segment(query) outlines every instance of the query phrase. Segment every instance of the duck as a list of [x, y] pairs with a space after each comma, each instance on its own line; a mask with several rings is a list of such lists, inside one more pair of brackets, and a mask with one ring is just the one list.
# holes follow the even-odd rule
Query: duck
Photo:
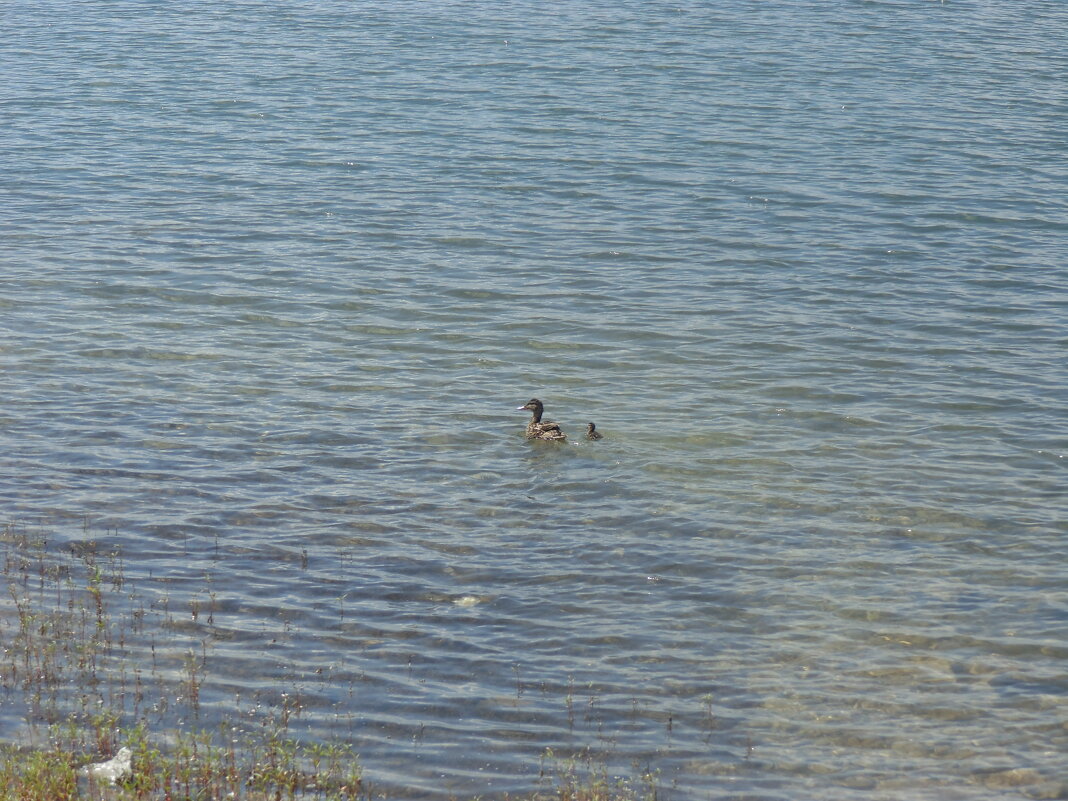
[[589, 440], [598, 440], [603, 438], [603, 436], [600, 432], [596, 431], [596, 425], [592, 422], [588, 422], [585, 437]]
[[544, 410], [543, 402], [535, 398], [530, 400], [524, 405], [517, 408], [517, 410], [524, 410], [532, 412], [532, 418], [527, 425], [525, 433], [527, 439], [531, 439], [551, 441], [566, 441], [566, 436], [557, 423], [552, 421], [541, 421]]

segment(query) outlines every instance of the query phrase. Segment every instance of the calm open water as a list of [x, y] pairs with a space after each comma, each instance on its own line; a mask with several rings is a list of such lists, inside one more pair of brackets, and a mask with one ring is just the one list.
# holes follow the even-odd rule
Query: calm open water
[[[542, 751], [594, 750], [616, 773], [659, 769], [665, 798], [963, 799], [1068, 796], [1068, 413], [1068, 4], [985, 0], [636, 2], [58, 2], [25, 0], [0, 11], [0, 503], [5, 519], [41, 520], [61, 542], [94, 537], [121, 551], [128, 580], [175, 606], [214, 592], [216, 611], [156, 645], [165, 654], [207, 649], [203, 715], [224, 714], [236, 690], [270, 700], [299, 684], [308, 708], [293, 725], [303, 737], [351, 741], [375, 782], [404, 796], [495, 795], [532, 788]], [[520, 405], [537, 395], [572, 437], [566, 446], [524, 442]], [[606, 435], [595, 444], [580, 438], [588, 419]]]

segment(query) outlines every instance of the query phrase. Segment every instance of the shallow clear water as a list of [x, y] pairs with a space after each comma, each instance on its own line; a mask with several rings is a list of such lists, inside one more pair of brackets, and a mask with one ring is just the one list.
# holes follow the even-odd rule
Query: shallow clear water
[[[658, 768], [667, 798], [975, 798], [1057, 794], [1068, 771], [1067, 413], [1068, 115], [1068, 6], [982, 2], [495, 3], [20, 3], [5, 10], [0, 42], [0, 367], [0, 500], [5, 517], [43, 521], [61, 540], [94, 537], [122, 551], [127, 576], [145, 592], [181, 601], [215, 593], [217, 613], [156, 646], [177, 655], [207, 643], [206, 716], [240, 690], [270, 697], [297, 682], [306, 690], [305, 736], [352, 741], [375, 782], [431, 798], [528, 790], [546, 746], [562, 754], [590, 746], [616, 770]], [[536, 395], [572, 437], [566, 446], [524, 442], [521, 405]], [[606, 435], [594, 444], [580, 438], [588, 419]]]

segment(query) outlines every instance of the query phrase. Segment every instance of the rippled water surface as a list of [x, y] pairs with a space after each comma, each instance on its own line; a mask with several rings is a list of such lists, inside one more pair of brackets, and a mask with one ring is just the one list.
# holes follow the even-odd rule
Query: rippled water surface
[[[8, 4], [0, 32], [0, 368], [0, 506], [6, 519], [38, 521], [64, 543], [93, 538], [121, 551], [129, 581], [177, 608], [212, 594], [215, 613], [176, 629], [160, 653], [205, 652], [204, 719], [224, 712], [237, 690], [269, 704], [296, 686], [308, 707], [293, 725], [302, 737], [351, 741], [375, 782], [402, 797], [495, 796], [532, 788], [542, 752], [594, 751], [616, 773], [659, 769], [663, 797], [777, 799], [1065, 797], [1068, 792], [1068, 571], [1066, 557], [1068, 274], [1068, 7], [1059, 3], [955, 2], [401, 2], [30, 2]], [[524, 442], [522, 403], [536, 395], [570, 435], [568, 445]], [[597, 443], [581, 438], [588, 419], [605, 434]]]

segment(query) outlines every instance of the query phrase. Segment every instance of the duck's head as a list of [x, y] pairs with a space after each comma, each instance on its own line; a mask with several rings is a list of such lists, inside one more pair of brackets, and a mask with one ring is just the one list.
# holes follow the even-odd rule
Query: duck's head
[[543, 403], [537, 398], [529, 400], [525, 405], [516, 408], [518, 410], [522, 410], [531, 411], [532, 413], [540, 415], [543, 411]]
[[592, 434], [595, 430], [596, 427], [594, 422], [588, 422], [587, 425], [587, 434]]

